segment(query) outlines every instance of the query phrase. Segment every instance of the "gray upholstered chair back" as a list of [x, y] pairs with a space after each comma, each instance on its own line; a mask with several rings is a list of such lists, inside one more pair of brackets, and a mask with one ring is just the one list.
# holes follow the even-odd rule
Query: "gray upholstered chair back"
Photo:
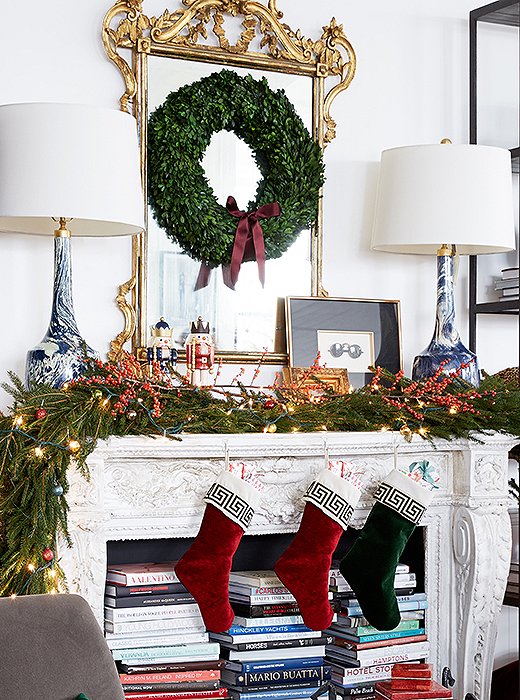
[[79, 595], [61, 594], [50, 595], [21, 596], [14, 598], [0, 598], [0, 700], [74, 700], [78, 694], [85, 693], [90, 700], [125, 700], [112, 657], [100, 628], [88, 604]]

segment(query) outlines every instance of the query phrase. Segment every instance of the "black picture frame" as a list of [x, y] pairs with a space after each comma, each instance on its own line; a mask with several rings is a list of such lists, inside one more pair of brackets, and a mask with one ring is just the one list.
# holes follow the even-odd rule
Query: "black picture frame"
[[[402, 369], [400, 306], [399, 300], [358, 299], [330, 297], [286, 297], [286, 326], [289, 363], [290, 367], [311, 367], [318, 356], [318, 331], [337, 331], [339, 340], [347, 334], [360, 334], [360, 338], [371, 336], [373, 355], [366, 361], [395, 373]], [[358, 388], [370, 382], [373, 375], [370, 371], [349, 370], [349, 361], [347, 353], [343, 365], [348, 371], [351, 385]], [[322, 352], [320, 359], [320, 365], [335, 366], [328, 363]]]

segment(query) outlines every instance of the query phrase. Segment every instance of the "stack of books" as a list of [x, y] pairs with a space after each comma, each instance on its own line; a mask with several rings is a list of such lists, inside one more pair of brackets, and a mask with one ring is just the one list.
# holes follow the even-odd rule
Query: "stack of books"
[[332, 638], [305, 626], [295, 599], [272, 571], [232, 572], [230, 578], [229, 597], [236, 614], [233, 626], [226, 633], [218, 634], [210, 633], [210, 638], [221, 644], [221, 655], [225, 660], [225, 667], [222, 673], [223, 684], [228, 688], [229, 696], [235, 700], [302, 700], [311, 696], [317, 688], [330, 678], [330, 668], [325, 662], [325, 645], [331, 642]]
[[392, 670], [391, 680], [375, 683], [376, 700], [437, 700], [452, 699], [452, 692], [434, 681], [432, 677], [432, 667], [428, 664], [423, 663], [413, 664], [395, 664]]
[[184, 700], [227, 697], [227, 691], [220, 686], [222, 663], [219, 659], [219, 644], [210, 641], [198, 607], [191, 595], [179, 581], [174, 571], [175, 562], [114, 565], [108, 568], [105, 596], [105, 636], [118, 668], [125, 696], [129, 700]]
[[519, 267], [513, 267], [511, 268], [506, 268], [501, 271], [501, 277], [495, 280], [495, 290], [500, 292], [500, 300], [502, 301], [514, 299], [519, 299]]
[[416, 578], [407, 565], [399, 564], [396, 570], [394, 584], [402, 622], [392, 631], [381, 631], [372, 626], [364, 617], [358, 601], [347, 582], [342, 576], [338, 569], [331, 569], [330, 587], [333, 591], [335, 600], [340, 605], [337, 619], [326, 632], [333, 637], [333, 643], [327, 647], [326, 656], [331, 665], [332, 679], [337, 688], [338, 694], [342, 696], [360, 696], [367, 698], [375, 698], [375, 682], [390, 679], [394, 663], [427, 659], [429, 651], [424, 619], [427, 602], [425, 593], [415, 593]]

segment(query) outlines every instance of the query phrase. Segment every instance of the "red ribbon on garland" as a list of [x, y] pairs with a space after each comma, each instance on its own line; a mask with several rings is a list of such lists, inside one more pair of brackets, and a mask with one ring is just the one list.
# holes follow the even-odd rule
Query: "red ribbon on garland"
[[[281, 215], [280, 203], [274, 202], [263, 205], [257, 209], [250, 212], [239, 211], [235, 198], [229, 195], [226, 204], [226, 208], [229, 214], [239, 219], [236, 232], [230, 266], [223, 266], [223, 277], [225, 285], [234, 290], [242, 262], [256, 260], [258, 265], [259, 277], [263, 287], [265, 281], [265, 248], [263, 232], [259, 219], [263, 219]], [[206, 265], [202, 263], [195, 287], [195, 291], [204, 287], [209, 283], [211, 269]]]

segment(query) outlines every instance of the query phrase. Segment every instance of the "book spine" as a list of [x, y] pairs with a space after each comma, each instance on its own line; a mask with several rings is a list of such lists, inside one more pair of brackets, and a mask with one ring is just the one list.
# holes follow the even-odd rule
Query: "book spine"
[[[428, 608], [428, 604], [427, 600], [420, 600], [416, 601], [411, 601], [397, 604], [400, 611], [421, 610]], [[349, 616], [355, 616], [363, 614], [362, 610], [360, 606], [353, 606], [349, 605], [349, 606], [342, 607], [342, 612]]]
[[285, 624], [281, 625], [277, 624], [271, 625], [264, 625], [247, 627], [243, 627], [238, 625], [234, 625], [228, 630], [227, 634], [232, 635], [250, 635], [268, 633], [277, 633], [275, 634], [290, 632], [300, 632], [304, 633], [313, 631], [308, 627], [301, 623], [297, 624]]
[[221, 660], [202, 660], [191, 662], [185, 658], [180, 662], [165, 663], [153, 664], [143, 663], [139, 661], [126, 663], [116, 662], [119, 672], [123, 674], [150, 674], [165, 673], [188, 672], [199, 672], [203, 671], [218, 672], [224, 667], [225, 661]]
[[123, 686], [123, 690], [126, 692], [168, 692], [199, 691], [214, 690], [219, 688], [219, 680], [215, 681], [203, 681], [171, 683], [130, 683]]
[[281, 585], [269, 587], [253, 587], [229, 583], [229, 592], [245, 596], [256, 595], [264, 596], [265, 595], [275, 595], [290, 594], [289, 589]]
[[236, 615], [246, 618], [259, 618], [280, 617], [288, 615], [300, 615], [300, 610], [297, 603], [288, 603], [261, 605], [249, 605], [232, 602], [232, 607]]
[[228, 688], [229, 696], [237, 700], [282, 700], [285, 698], [294, 698], [309, 697], [312, 693], [312, 687], [306, 689], [298, 688], [284, 689], [269, 691], [257, 691], [250, 693], [245, 693]]
[[110, 649], [125, 649], [163, 646], [177, 646], [181, 644], [203, 643], [209, 641], [209, 635], [206, 633], [196, 633], [192, 634], [181, 634], [162, 637], [158, 635], [152, 636], [148, 638], [142, 638], [135, 636], [130, 639], [126, 638], [110, 637], [106, 639], [108, 645]]
[[146, 607], [164, 605], [179, 605], [192, 603], [196, 602], [194, 598], [190, 593], [180, 593], [168, 595], [137, 595], [126, 597], [121, 597], [105, 596], [104, 600], [105, 606], [118, 609], [123, 608]]
[[344, 697], [355, 698], [361, 698], [366, 697], [371, 699], [375, 693], [375, 683], [368, 683], [368, 684], [348, 686], [341, 687], [341, 690], [337, 689], [337, 696], [340, 698]]
[[208, 681], [216, 681], [220, 679], [221, 674], [220, 670], [192, 670], [194, 671], [174, 672], [150, 673], [128, 674], [119, 674], [120, 681], [123, 685], [133, 683], [168, 683]]
[[369, 642], [404, 638], [416, 636], [425, 634], [425, 627], [413, 629], [407, 630], [403, 630], [396, 633], [381, 633], [370, 635], [366, 635], [359, 637], [359, 642]]
[[191, 692], [168, 692], [164, 693], [150, 692], [145, 694], [130, 692], [125, 694], [126, 700], [190, 700], [194, 697], [199, 698], [218, 698], [227, 697], [228, 693], [226, 688], [221, 688], [216, 690], [202, 691], [195, 693]]
[[423, 658], [429, 654], [429, 642], [419, 644], [417, 648], [408, 650], [403, 649], [398, 651], [390, 647], [383, 654], [378, 649], [375, 654], [373, 650], [369, 650], [359, 653], [356, 659], [361, 665], [369, 665], [366, 663], [370, 661], [370, 665], [378, 665], [390, 663], [398, 663]]
[[354, 626], [348, 627], [348, 634], [351, 635], [361, 636], [382, 634], [393, 635], [399, 632], [404, 631], [417, 630], [419, 627], [419, 620], [406, 620], [401, 622], [398, 626], [388, 632], [382, 633], [374, 626]]
[[126, 586], [160, 585], [171, 583], [180, 583], [179, 579], [173, 571], [152, 573], [153, 572], [143, 573], [124, 573], [110, 572], [107, 572], [107, 582], [122, 583]]
[[[338, 626], [350, 630], [350, 628], [357, 627], [370, 626], [370, 622], [362, 616], [348, 616], [340, 612], [338, 615]], [[425, 610], [413, 610], [411, 611], [401, 611], [401, 621], [408, 620], [412, 620], [419, 621], [424, 620], [425, 614]]]
[[[271, 693], [275, 691], [299, 690], [297, 697], [305, 695], [311, 695], [313, 690], [317, 688], [321, 684], [320, 681], [306, 681], [299, 683], [272, 683], [258, 686], [244, 687], [238, 687], [234, 686], [229, 688], [230, 693], [237, 693], [241, 699], [245, 697], [253, 698], [262, 697], [266, 693]], [[312, 689], [308, 692], [307, 694], [307, 689]]]
[[[416, 578], [415, 574], [405, 574], [401, 575], [397, 575], [394, 579], [394, 588], [407, 587], [416, 585]], [[352, 590], [351, 586], [347, 582], [343, 577], [331, 577], [329, 580], [329, 586], [339, 591], [343, 591], [347, 592]]]
[[[415, 593], [410, 595], [406, 595], [396, 596], [396, 598], [398, 605], [406, 603], [428, 600], [425, 593]], [[348, 598], [348, 606], [359, 606], [359, 601], [355, 598]]]
[[[356, 650], [385, 647], [389, 646], [388, 640], [380, 640], [372, 642], [363, 642], [363, 643], [351, 641], [344, 638], [335, 637], [334, 641], [334, 645], [345, 649]], [[427, 641], [426, 633], [409, 637], [405, 637], [399, 640], [393, 639], [392, 641], [392, 645], [409, 643]]]
[[383, 664], [366, 667], [344, 667], [332, 666], [332, 675], [341, 679], [344, 685], [348, 685], [353, 683], [373, 681], [374, 682], [384, 680], [391, 678], [392, 663], [387, 664]]
[[[305, 668], [320, 667], [324, 665], [324, 658], [318, 655], [317, 657], [282, 659], [278, 661], [248, 662], [238, 663], [233, 665], [233, 672], [240, 673], [259, 672], [297, 668]], [[226, 668], [228, 663], [227, 661]]]
[[[125, 658], [117, 660], [121, 667], [125, 667], [129, 664], [142, 665], [141, 670], [144, 665], [150, 666], [161, 665], [166, 666], [175, 664], [179, 659], [179, 655], [173, 655], [170, 657], [166, 656], [145, 658], [142, 659], [138, 658]], [[189, 662], [198, 662], [215, 661], [219, 660], [218, 652], [213, 654], [206, 654], [182, 656], [182, 660]]]
[[108, 633], [117, 634], [123, 634], [143, 631], [166, 630], [175, 630], [175, 634], [183, 631], [190, 633], [204, 631], [205, 627], [204, 623], [198, 618], [192, 621], [188, 618], [182, 618], [183, 624], [175, 624], [172, 619], [164, 619], [140, 621], [115, 622], [105, 621], [105, 629]]
[[[140, 625], [145, 623], [140, 622], [118, 623], [119, 624], [127, 624], [131, 626], [130, 631], [121, 633], [115, 633], [106, 629], [106, 626], [109, 625], [109, 621], [105, 621], [105, 635], [108, 640], [120, 639], [133, 640], [140, 638], [146, 639], [153, 638], [157, 638], [161, 640], [156, 643], [163, 645], [164, 639], [167, 637], [205, 632], [205, 627], [203, 621], [199, 620], [195, 623], [187, 619], [184, 620], [180, 619], [178, 624], [169, 624], [172, 620], [159, 621], [149, 629], [139, 629]], [[167, 623], [165, 627], [161, 627], [162, 621]], [[132, 646], [140, 646], [135, 644]]]
[[238, 644], [243, 643], [246, 639], [250, 642], [266, 642], [279, 640], [282, 634], [284, 640], [299, 640], [309, 638], [317, 638], [322, 634], [318, 631], [314, 632], [310, 631], [311, 632], [294, 632], [272, 633], [268, 633], [245, 635], [230, 635], [229, 639], [223, 638], [217, 637], [210, 634], [210, 638], [215, 639], [221, 639], [221, 641], [228, 641], [232, 644]]
[[145, 659], [153, 657], [155, 658], [176, 656], [181, 657], [186, 656], [211, 654], [219, 652], [219, 645], [215, 643], [208, 643], [204, 644], [191, 644], [167, 647], [162, 647], [142, 648], [123, 650], [114, 650], [113, 655], [115, 660], [132, 659]]
[[418, 629], [404, 630], [400, 632], [392, 632], [372, 634], [373, 635], [351, 636], [343, 635], [339, 638], [350, 640], [348, 641], [357, 641], [361, 643], [385, 640], [390, 640], [399, 638], [403, 638], [425, 634], [425, 628], [416, 628]]
[[199, 606], [195, 603], [188, 604], [168, 605], [154, 607], [116, 608], [105, 608], [105, 619], [114, 622], [123, 622], [136, 620], [146, 620], [186, 618], [192, 618], [202, 619], [200, 613]]
[[186, 588], [180, 583], [169, 583], [153, 585], [127, 586], [121, 584], [107, 583], [105, 590], [105, 595], [115, 597], [131, 597], [135, 595], [167, 595], [175, 593], [187, 593]]
[[278, 577], [274, 575], [272, 576], [244, 576], [231, 573], [230, 576], [230, 583], [257, 588], [283, 587], [283, 585]]
[[330, 667], [323, 665], [316, 668], [297, 668], [280, 670], [253, 672], [247, 672], [243, 674], [233, 674], [235, 681], [232, 685], [243, 686], [253, 686], [275, 684], [289, 684], [311, 681], [321, 681], [330, 679]]
[[229, 647], [231, 650], [238, 651], [271, 650], [275, 649], [292, 648], [296, 648], [308, 646], [321, 646], [331, 644], [333, 640], [333, 636], [320, 636], [322, 637], [309, 638], [294, 640], [283, 640], [256, 642], [252, 642], [235, 644]]
[[[243, 603], [250, 605], [280, 603], [297, 603], [293, 595], [289, 593], [289, 594], [252, 595], [247, 596], [235, 597], [236, 602]], [[230, 597], [231, 602], [233, 602], [234, 595], [231, 592]]]
[[303, 618], [301, 615], [284, 615], [286, 616], [274, 617], [263, 617], [259, 623], [259, 618], [253, 618], [238, 616], [235, 617], [234, 621], [234, 625], [241, 627], [261, 627], [281, 625], [304, 625]]
[[[406, 573], [406, 574], [410, 573], [410, 569], [409, 565], [405, 564], [397, 564], [395, 571], [395, 575], [402, 574]], [[339, 568], [335, 567], [331, 567], [329, 574], [330, 577], [340, 577], [344, 578]]]

